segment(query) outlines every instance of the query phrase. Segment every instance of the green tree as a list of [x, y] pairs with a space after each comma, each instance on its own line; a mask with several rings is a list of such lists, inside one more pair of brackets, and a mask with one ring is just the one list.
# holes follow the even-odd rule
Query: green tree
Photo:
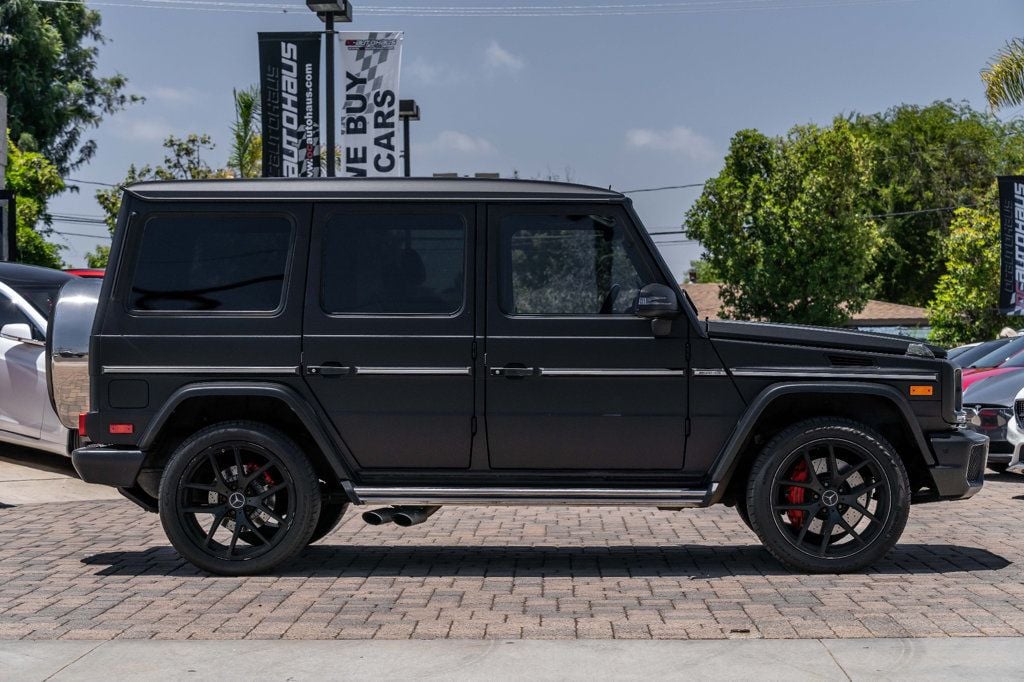
[[103, 118], [142, 98], [124, 93], [127, 81], [121, 74], [103, 77], [97, 75], [97, 55], [104, 38], [100, 30], [100, 14], [82, 4], [44, 4], [29, 0], [4, 0], [0, 5], [0, 85], [8, 96], [9, 122], [12, 136], [23, 150], [41, 152], [56, 165], [62, 175], [93, 157], [96, 147], [94, 140], [82, 140], [83, 132], [88, 128], [97, 126]]
[[244, 178], [259, 177], [261, 173], [262, 151], [260, 129], [260, 93], [258, 87], [254, 85], [246, 89], [233, 91], [235, 118], [231, 126], [232, 138], [227, 167], [234, 171], [237, 177]]
[[993, 109], [1024, 104], [1024, 39], [1016, 38], [1007, 42], [1005, 46], [998, 51], [995, 56], [982, 71], [981, 75], [985, 88], [985, 93], [989, 104]]
[[974, 205], [988, 190], [995, 176], [1015, 170], [1024, 163], [1024, 121], [1002, 122], [990, 114], [973, 110], [970, 106], [946, 101], [924, 106], [900, 105], [882, 113], [853, 116], [853, 130], [863, 139], [871, 157], [871, 176], [861, 204], [862, 214], [877, 217], [884, 243], [871, 278], [878, 282], [877, 296], [883, 300], [923, 306], [930, 298], [946, 267], [941, 245], [948, 235], [953, 214], [949, 207]]
[[871, 289], [868, 280], [880, 243], [875, 224], [859, 216], [859, 203], [870, 168], [862, 140], [853, 134], [849, 122], [839, 119], [830, 127], [801, 126], [793, 128], [785, 138], [770, 138], [754, 130], [739, 131], [732, 140], [723, 171], [706, 184], [703, 192], [685, 217], [688, 235], [701, 241], [706, 251], [705, 259], [721, 280], [723, 305], [737, 318], [800, 323], [837, 325], [864, 307]]
[[1000, 281], [1000, 229], [997, 209], [998, 203], [993, 195], [982, 207], [958, 209], [954, 215], [949, 236], [942, 251], [946, 261], [946, 273], [940, 277], [933, 299], [929, 304], [931, 331], [930, 340], [940, 345], [949, 346], [994, 338], [1009, 320], [998, 311], [998, 301]]
[[[192, 133], [183, 138], [172, 136], [167, 137], [163, 143], [166, 153], [162, 164], [154, 168], [147, 165], [140, 167], [130, 166], [124, 181], [114, 187], [97, 191], [95, 195], [104, 215], [104, 219], [109, 231], [113, 235], [121, 205], [121, 200], [124, 187], [140, 182], [151, 180], [170, 180], [224, 178], [233, 177], [227, 169], [213, 170], [203, 158], [205, 152], [213, 150], [215, 146], [209, 135]], [[85, 255], [89, 267], [101, 268], [106, 267], [109, 255], [109, 246], [97, 245], [96, 250]]]
[[48, 231], [46, 209], [48, 199], [63, 190], [64, 184], [56, 167], [40, 153], [24, 151], [8, 139], [8, 165], [5, 172], [6, 187], [14, 192], [16, 197], [16, 238], [20, 262], [56, 268], [61, 268], [63, 263], [59, 253], [64, 247], [47, 241], [41, 232]]

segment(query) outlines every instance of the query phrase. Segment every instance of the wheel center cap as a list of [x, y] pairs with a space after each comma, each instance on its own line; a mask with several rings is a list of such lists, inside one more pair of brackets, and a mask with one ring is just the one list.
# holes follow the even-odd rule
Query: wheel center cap
[[822, 503], [829, 507], [834, 507], [839, 501], [839, 494], [834, 490], [827, 490], [821, 494], [821, 499]]
[[228, 498], [228, 503], [231, 508], [236, 510], [241, 509], [244, 507], [246, 499], [243, 493], [237, 491], [230, 494]]

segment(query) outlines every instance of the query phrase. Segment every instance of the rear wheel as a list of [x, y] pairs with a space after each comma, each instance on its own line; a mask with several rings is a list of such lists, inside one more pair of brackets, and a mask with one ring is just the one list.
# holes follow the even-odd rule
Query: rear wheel
[[326, 503], [325, 501], [322, 505], [317, 524], [311, 537], [308, 544], [314, 543], [325, 537], [337, 527], [348, 506], [348, 503]]
[[276, 429], [254, 422], [226, 422], [205, 428], [186, 440], [172, 455], [162, 477], [160, 489], [160, 518], [166, 534], [177, 551], [188, 561], [209, 572], [225, 575], [243, 575], [264, 572], [289, 559], [307, 545], [316, 527], [320, 510], [319, 483], [310, 463], [295, 442]]
[[898, 541], [909, 515], [909, 482], [904, 466], [887, 441], [865, 425], [837, 418], [809, 420], [790, 427], [772, 439], [755, 462], [748, 484], [747, 504], [751, 525], [769, 551], [784, 564], [801, 571], [838, 573], [858, 570], [885, 555]]

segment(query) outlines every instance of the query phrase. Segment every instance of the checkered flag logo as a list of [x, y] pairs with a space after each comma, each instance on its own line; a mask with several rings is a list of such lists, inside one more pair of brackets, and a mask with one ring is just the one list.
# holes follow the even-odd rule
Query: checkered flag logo
[[[353, 87], [354, 94], [368, 95], [386, 88], [397, 90], [398, 65], [395, 61], [399, 58], [400, 52], [397, 47], [400, 34], [392, 32], [369, 32], [364, 39], [356, 41], [360, 46], [355, 52], [354, 58], [350, 57], [355, 66], [359, 76], [366, 79], [366, 84]], [[367, 107], [371, 113], [376, 110], [371, 97]], [[388, 85], [384, 82], [390, 77], [396, 81]]]

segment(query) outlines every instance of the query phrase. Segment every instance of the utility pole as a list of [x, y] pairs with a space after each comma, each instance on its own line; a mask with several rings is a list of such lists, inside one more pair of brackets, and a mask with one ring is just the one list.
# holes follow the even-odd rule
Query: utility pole
[[7, 130], [8, 126], [7, 119], [7, 99], [4, 93], [0, 91], [0, 190], [5, 189], [5, 178], [8, 154], [7, 141]]
[[410, 131], [410, 121], [416, 121], [420, 120], [420, 108], [414, 99], [399, 99], [399, 117], [403, 123], [403, 147], [404, 177], [411, 177], [411, 154]]
[[325, 22], [325, 80], [326, 94], [325, 101], [326, 115], [327, 177], [336, 177], [336, 149], [335, 74], [334, 46], [335, 38], [335, 19], [342, 22], [352, 22], [352, 7], [347, 0], [306, 0], [307, 7]]

